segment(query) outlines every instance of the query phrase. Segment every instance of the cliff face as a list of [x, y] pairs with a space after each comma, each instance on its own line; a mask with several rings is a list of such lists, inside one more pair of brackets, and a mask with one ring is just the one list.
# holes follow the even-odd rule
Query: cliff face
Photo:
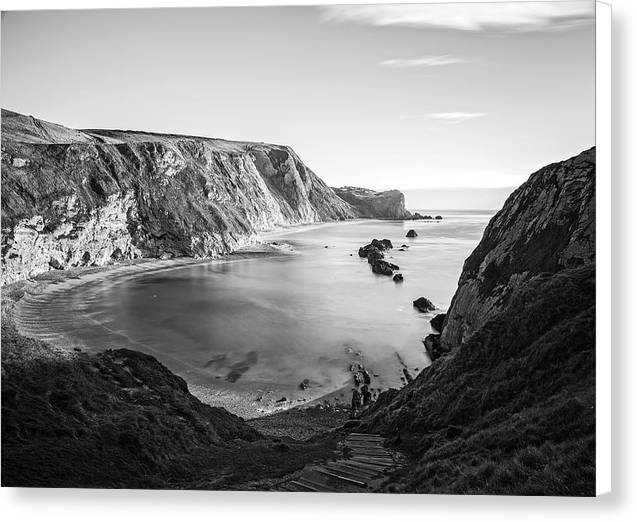
[[180, 256], [206, 257], [229, 252], [247, 242], [255, 233], [275, 226], [355, 218], [356, 212], [307, 167], [289, 147], [257, 143], [247, 143], [197, 137], [108, 130], [75, 130], [4, 110], [2, 114], [2, 254], [3, 284], [28, 277], [55, 268], [108, 263], [113, 260], [141, 257]]
[[410, 213], [405, 209], [404, 196], [399, 190], [393, 190], [378, 192], [368, 189], [357, 187], [342, 187], [333, 189], [336, 194], [354, 208], [358, 217], [367, 218], [390, 219], [402, 219], [410, 217]]
[[570, 495], [593, 496], [595, 490], [595, 152], [592, 148], [571, 159], [548, 166], [533, 174], [509, 199], [487, 227], [483, 239], [465, 263], [459, 286], [442, 329], [442, 337], [452, 351], [434, 362], [404, 388], [382, 393], [369, 413], [362, 418], [356, 430], [387, 434], [391, 444], [412, 454], [414, 460], [396, 476], [391, 491], [459, 494]]
[[494, 216], [485, 230], [482, 240], [465, 262], [457, 290], [447, 314], [441, 340], [446, 347], [456, 347], [507, 306], [511, 292], [539, 273], [555, 273], [566, 268], [578, 267], [595, 261], [595, 149], [591, 148], [568, 160], [546, 166], [535, 173], [507, 199], [501, 211]]

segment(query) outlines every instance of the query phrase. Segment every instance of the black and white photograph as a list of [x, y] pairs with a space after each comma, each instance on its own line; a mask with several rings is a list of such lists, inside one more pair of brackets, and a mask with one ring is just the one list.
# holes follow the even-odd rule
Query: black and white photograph
[[1, 43], [2, 487], [63, 488], [354, 493], [595, 497], [597, 473], [596, 260], [597, 256], [596, 3], [589, 0], [570, 1], [34, 10], [3, 10]]

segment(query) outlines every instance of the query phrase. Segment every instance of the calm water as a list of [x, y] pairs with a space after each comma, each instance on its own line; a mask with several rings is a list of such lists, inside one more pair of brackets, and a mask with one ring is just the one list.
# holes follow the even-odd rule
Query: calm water
[[[411, 301], [424, 295], [445, 311], [455, 291], [464, 259], [478, 243], [492, 212], [440, 212], [445, 218], [440, 222], [362, 221], [322, 225], [268, 234], [265, 239], [287, 245], [291, 255], [211, 264], [146, 275], [88, 290], [80, 288], [65, 299], [91, 304], [85, 312], [107, 330], [122, 336], [123, 345], [151, 353], [187, 380], [196, 394], [209, 403], [223, 405], [236, 412], [248, 416], [309, 401], [344, 388], [351, 380], [350, 365], [361, 362], [375, 375], [372, 386], [379, 390], [402, 385], [403, 367], [414, 375], [429, 363], [421, 341], [430, 330], [429, 319], [434, 315], [415, 312]], [[357, 249], [374, 238], [389, 238], [395, 246], [388, 256], [404, 276], [404, 284], [395, 284], [390, 277], [373, 274], [367, 261], [358, 257]], [[91, 347], [102, 348], [99, 335], [91, 335]], [[410, 227], [419, 233], [415, 240], [404, 237]], [[336, 393], [332, 396], [347, 401], [349, 394]], [[303, 379], [310, 380], [306, 390], [298, 388]], [[397, 250], [402, 243], [410, 246], [404, 253]]]

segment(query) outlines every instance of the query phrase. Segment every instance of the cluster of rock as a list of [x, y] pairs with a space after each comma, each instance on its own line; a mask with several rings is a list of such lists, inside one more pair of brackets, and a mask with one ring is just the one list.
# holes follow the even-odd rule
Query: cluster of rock
[[[446, 354], [450, 351], [441, 345], [441, 334], [443, 330], [446, 314], [440, 313], [435, 316], [430, 320], [430, 324], [434, 333], [427, 335], [423, 341], [426, 350], [429, 357], [433, 361]], [[427, 313], [437, 310], [436, 306], [428, 299], [424, 297], [420, 297], [413, 301], [413, 306], [421, 312], [423, 313]]]
[[399, 266], [385, 260], [385, 252], [393, 248], [393, 245], [389, 239], [373, 239], [371, 243], [359, 248], [358, 255], [362, 258], [367, 258], [368, 262], [371, 266], [373, 273], [390, 276], [394, 276], [394, 281], [398, 282], [402, 282], [403, 278], [402, 274], [398, 274], [394, 275], [394, 271], [399, 270]]
[[420, 213], [416, 212], [411, 215], [410, 219], [413, 220], [443, 220], [442, 216], [438, 215], [437, 214], [434, 218], [430, 215], [421, 215]]

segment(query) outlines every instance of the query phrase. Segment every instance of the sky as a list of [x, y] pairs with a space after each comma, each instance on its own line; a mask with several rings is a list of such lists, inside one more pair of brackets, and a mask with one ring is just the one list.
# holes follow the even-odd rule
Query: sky
[[309, 167], [332, 186], [354, 185], [380, 190], [395, 188], [406, 191], [408, 208], [422, 207], [422, 194], [452, 194], [466, 188], [460, 207], [470, 206], [469, 188], [484, 196], [486, 188], [503, 195], [502, 187], [516, 187], [541, 166], [573, 156], [594, 145], [594, 2], [587, 1], [462, 4], [379, 5], [9, 12], [2, 13], [1, 87], [3, 107], [74, 128], [113, 128], [178, 133], [291, 145]]

